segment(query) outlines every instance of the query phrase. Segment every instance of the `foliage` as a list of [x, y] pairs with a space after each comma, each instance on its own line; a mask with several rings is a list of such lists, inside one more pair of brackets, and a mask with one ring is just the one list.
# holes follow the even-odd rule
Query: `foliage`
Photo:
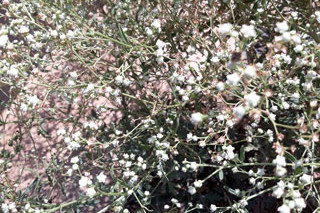
[[[241, 0], [205, 1], [184, 1], [180, 0], [146, 1], [110, 0], [90, 1], [63, 0], [47, 1], [42, 0], [18, 1], [3, 0], [0, 9], [0, 54], [1, 88], [8, 91], [8, 101], [4, 103], [1, 124], [5, 135], [6, 125], [17, 124], [15, 134], [3, 137], [0, 158], [0, 212], [229, 212], [319, 212], [319, 154], [320, 110], [318, 106], [320, 90], [319, 71], [320, 42], [320, 5], [318, 1]], [[17, 188], [18, 181], [8, 177], [16, 156], [33, 159], [34, 167], [29, 169], [34, 178], [27, 188]], [[66, 196], [69, 185], [74, 183], [79, 193], [75, 199], [55, 202], [52, 195], [58, 191]], [[50, 150], [44, 153], [38, 137], [50, 144]], [[24, 151], [28, 143], [34, 147], [30, 153]], [[101, 197], [108, 197], [108, 202], [102, 201]]]

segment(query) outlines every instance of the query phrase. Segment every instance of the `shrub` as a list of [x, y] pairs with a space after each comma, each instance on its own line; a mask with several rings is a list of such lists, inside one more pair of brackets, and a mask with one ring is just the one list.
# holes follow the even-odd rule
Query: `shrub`
[[319, 212], [319, 125], [320, 110], [318, 106], [319, 96], [320, 17], [319, 2], [315, 1], [240, 0], [206, 1], [106, 1], [39, 0], [25, 1], [2, 0], [1, 8], [0, 51], [1, 88], [7, 100], [1, 103], [3, 110], [1, 119], [3, 140], [0, 158], [0, 212], [235, 212]]

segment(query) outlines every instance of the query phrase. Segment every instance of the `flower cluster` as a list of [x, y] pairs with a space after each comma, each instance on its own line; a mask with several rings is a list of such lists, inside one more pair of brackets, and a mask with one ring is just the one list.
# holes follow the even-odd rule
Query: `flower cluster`
[[319, 3], [315, 1], [305, 5], [299, 1], [226, 1], [188, 1], [132, 2], [126, 0], [104, 1], [16, 1], [2, 0], [0, 12], [0, 85], [2, 136], [0, 158], [0, 212], [54, 212], [58, 211], [97, 212], [256, 212], [277, 211], [281, 213], [319, 210], [319, 168], [320, 100], [320, 18]]

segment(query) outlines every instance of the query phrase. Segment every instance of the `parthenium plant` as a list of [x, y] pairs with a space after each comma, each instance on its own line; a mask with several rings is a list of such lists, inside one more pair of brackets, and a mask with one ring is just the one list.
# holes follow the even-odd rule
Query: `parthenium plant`
[[177, 0], [169, 1], [62, 1], [17, 1], [3, 0], [1, 6], [0, 52], [1, 88], [9, 100], [3, 106], [1, 121], [3, 138], [0, 159], [0, 212], [237, 212], [318, 212], [319, 208], [319, 109], [320, 4], [316, 1], [238, 0], [186, 2]]

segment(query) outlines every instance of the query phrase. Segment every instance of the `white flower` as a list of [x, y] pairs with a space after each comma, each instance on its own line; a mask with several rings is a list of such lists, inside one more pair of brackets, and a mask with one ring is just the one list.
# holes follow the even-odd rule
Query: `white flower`
[[283, 167], [281, 167], [277, 166], [275, 170], [275, 174], [277, 177], [281, 177], [285, 175], [287, 172], [287, 170]]
[[70, 161], [71, 163], [75, 164], [79, 162], [79, 157], [77, 156], [73, 157], [72, 157]]
[[218, 121], [223, 121], [225, 118], [225, 116], [221, 114], [217, 116], [216, 117]]
[[13, 67], [12, 67], [8, 70], [7, 74], [8, 72], [8, 76], [9, 75], [16, 78], [17, 76], [18, 78], [19, 70]]
[[233, 110], [233, 112], [235, 115], [236, 116], [241, 119], [245, 114], [245, 112], [246, 112], [244, 107], [240, 105], [240, 106], [235, 107]]
[[285, 184], [282, 180], [278, 182], [277, 185], [279, 187], [283, 188], [284, 189], [286, 185]]
[[275, 187], [277, 188], [273, 189], [272, 196], [277, 198], [278, 200], [284, 193], [284, 191], [282, 187]]
[[216, 86], [216, 89], [220, 91], [223, 91], [225, 88], [225, 86], [223, 82], [219, 82]]
[[81, 133], [82, 132], [78, 131], [72, 134], [72, 138], [75, 140], [79, 140], [81, 135]]
[[1, 208], [4, 213], [9, 213], [9, 208], [8, 204], [4, 203], [2, 203]]
[[235, 189], [234, 192], [237, 196], [239, 196], [241, 191], [239, 190], [241, 189]]
[[250, 25], [242, 25], [242, 27], [240, 31], [244, 36], [246, 38], [254, 37], [256, 36], [256, 32], [254, 28], [254, 26]]
[[244, 98], [246, 102], [246, 104], [250, 107], [255, 107], [259, 104], [260, 100], [260, 96], [259, 96], [254, 92], [253, 92], [249, 94], [244, 96]]
[[105, 90], [106, 92], [107, 93], [112, 93], [113, 91], [113, 90], [109, 85], [108, 88], [107, 86]]
[[195, 162], [191, 162], [190, 164], [190, 168], [195, 171], [198, 167], [198, 164]]
[[80, 148], [80, 144], [74, 141], [71, 141], [71, 142], [67, 144], [67, 149], [72, 150], [78, 150], [76, 149]]
[[301, 45], [297, 45], [294, 49], [295, 52], [297, 53], [302, 51], [303, 50], [303, 46]]
[[146, 27], [145, 31], [148, 36], [149, 34], [149, 36], [153, 34], [152, 30], [148, 27]]
[[210, 206], [210, 211], [213, 212], [217, 210], [217, 209], [216, 205], [212, 204]]
[[285, 62], [288, 64], [290, 64], [292, 60], [292, 58], [288, 55], [282, 55], [282, 58], [284, 61]]
[[273, 164], [276, 164], [277, 166], [284, 167], [286, 166], [286, 161], [285, 157], [278, 155], [277, 155], [276, 159], [273, 160]]
[[270, 109], [271, 111], [276, 112], [278, 111], [278, 107], [276, 106], [272, 106]]
[[291, 36], [290, 32], [283, 32], [281, 36], [282, 40], [285, 42], [289, 42], [291, 40]]
[[71, 39], [74, 37], [75, 33], [73, 31], [69, 30], [68, 29], [67, 36], [70, 40]]
[[165, 48], [166, 44], [161, 40], [159, 40], [161, 39], [157, 40], [156, 45], [159, 49]]
[[101, 172], [97, 177], [98, 182], [103, 183], [107, 182], [106, 181], [107, 176], [105, 175]]
[[215, 56], [213, 57], [212, 57], [211, 61], [214, 63], [218, 63], [220, 61], [219, 57]]
[[18, 31], [18, 32], [22, 34], [27, 33], [29, 32], [29, 28], [27, 26], [23, 26], [23, 24]]
[[8, 36], [6, 35], [1, 35], [0, 38], [0, 47], [3, 47], [7, 44], [8, 40]]
[[66, 137], [64, 140], [64, 142], [68, 144], [69, 143], [71, 142], [71, 138], [70, 137]]
[[190, 120], [193, 125], [198, 125], [202, 123], [204, 119], [204, 115], [202, 113], [198, 112], [196, 113], [192, 113]]
[[296, 44], [300, 44], [301, 42], [301, 38], [298, 34], [294, 34], [291, 36], [291, 40]]
[[160, 158], [162, 161], [166, 161], [169, 160], [169, 157], [165, 150], [156, 150], [156, 156]]
[[254, 177], [252, 177], [249, 179], [249, 183], [253, 185], [255, 184], [256, 180]]
[[257, 182], [257, 184], [256, 185], [259, 190], [263, 189], [264, 187], [263, 183], [261, 182]]
[[67, 170], [66, 174], [71, 177], [72, 175], [73, 169], [68, 169], [68, 172]]
[[118, 85], [122, 84], [124, 79], [123, 76], [118, 75], [115, 79], [116, 84]]
[[56, 133], [58, 136], [61, 135], [65, 135], [66, 134], [66, 130], [64, 129], [58, 129]]
[[67, 85], [72, 86], [74, 86], [76, 84], [75, 81], [74, 81], [70, 79], [67, 80]]
[[285, 109], [289, 109], [290, 107], [290, 105], [286, 102], [284, 101], [282, 104], [283, 108]]
[[320, 23], [320, 11], [316, 11], [315, 13], [317, 21]]
[[32, 96], [29, 98], [29, 104], [34, 106], [40, 102], [38, 101], [40, 101], [36, 95]]
[[301, 193], [297, 190], [294, 190], [292, 193], [293, 197], [296, 198], [300, 198], [301, 197]]
[[235, 73], [227, 75], [227, 79], [226, 83], [229, 85], [233, 86], [237, 85], [240, 80], [240, 78], [239, 74]]
[[137, 158], [138, 162], [142, 163], [143, 162], [143, 158], [140, 156]]
[[233, 27], [233, 25], [229, 23], [224, 23], [226, 24], [222, 24], [220, 25], [218, 30], [222, 35], [230, 33]]
[[58, 36], [58, 32], [55, 30], [51, 30], [50, 35], [55, 38]]
[[78, 76], [77, 72], [73, 71], [69, 73], [70, 77], [74, 79], [76, 79]]
[[295, 202], [292, 200], [290, 200], [288, 204], [288, 205], [290, 209], [294, 209], [295, 207]]
[[72, 166], [72, 170], [78, 170], [79, 169], [79, 165], [77, 164], [73, 164]]
[[[130, 161], [126, 161], [125, 166], [126, 167], [128, 168], [132, 166], [132, 162]], [[159, 151], [163, 152], [163, 150], [156, 150]], [[163, 154], [162, 152], [161, 154]]]
[[31, 206], [29, 203], [27, 203], [24, 208], [25, 210], [29, 210]]
[[194, 182], [195, 189], [196, 188], [201, 188], [202, 187], [202, 183], [204, 183], [200, 180], [198, 180]]
[[265, 169], [264, 168], [260, 169], [262, 168], [258, 168], [257, 173], [258, 176], [264, 176], [265, 174]]
[[295, 11], [293, 11], [292, 13], [291, 11], [291, 16], [295, 18], [297, 18], [299, 13]]
[[156, 53], [157, 57], [162, 57], [164, 54], [164, 50], [161, 48], [160, 48], [156, 50]]
[[289, 29], [288, 23], [285, 21], [281, 22], [276, 23], [276, 31], [282, 33], [288, 31]]
[[34, 37], [32, 34], [30, 34], [26, 36], [27, 40], [30, 42], [35, 42]]
[[226, 159], [230, 160], [234, 158], [235, 156], [234, 152], [233, 151], [235, 148], [232, 146], [230, 145], [226, 147], [227, 154]]
[[260, 13], [264, 12], [264, 9], [263, 8], [259, 8], [258, 7], [257, 12]]
[[290, 207], [285, 204], [284, 204], [278, 208], [279, 213], [290, 213]]
[[228, 127], [232, 127], [234, 124], [235, 123], [231, 120], [227, 120], [226, 124]]
[[91, 198], [96, 194], [96, 190], [92, 187], [90, 188], [88, 188], [86, 192], [86, 195], [90, 197]]
[[188, 192], [192, 195], [196, 193], [196, 191], [195, 187], [189, 186], [188, 188]]
[[152, 23], [151, 26], [158, 30], [160, 33], [161, 29], [161, 21], [159, 19], [155, 19]]
[[306, 204], [304, 199], [302, 198], [297, 198], [293, 201], [295, 201], [295, 207], [300, 211], [307, 206], [306, 205]]
[[145, 196], [149, 196], [150, 195], [150, 191], [145, 191], [144, 194]]
[[311, 182], [311, 176], [306, 174], [304, 174], [300, 177], [300, 181], [304, 184], [310, 184]]
[[94, 84], [90, 83], [89, 83], [84, 91], [84, 93], [87, 93], [93, 90], [94, 90], [95, 86], [94, 88]]
[[72, 151], [72, 150], [76, 150], [80, 148], [80, 144], [76, 143], [78, 142], [72, 141], [71, 142], [66, 145], [68, 145], [67, 148], [68, 149]]
[[8, 206], [11, 211], [13, 212], [17, 212], [16, 209], [16, 204], [14, 202], [10, 202]]
[[199, 144], [200, 147], [202, 148], [206, 146], [206, 145], [205, 141], [200, 141]]
[[89, 128], [93, 130], [97, 130], [98, 129], [98, 125], [93, 121], [89, 121], [91, 122], [86, 122], [83, 124], [84, 128]]
[[59, 37], [61, 40], [65, 40], [66, 39], [66, 35], [62, 33], [62, 35], [61, 33]]
[[244, 71], [243, 73], [245, 77], [249, 78], [253, 78], [256, 77], [256, 68], [254, 66], [248, 65]]
[[238, 37], [239, 33], [236, 31], [232, 31], [231, 34], [232, 37]]
[[83, 175], [79, 181], [80, 188], [82, 188], [86, 187], [86, 186], [91, 184], [92, 182], [88, 177], [84, 176]]
[[174, 198], [173, 199], [172, 197], [171, 202], [175, 204], [176, 203], [178, 203], [178, 200]]
[[239, 201], [240, 206], [243, 207], [247, 206], [248, 204], [247, 200], [243, 199]]
[[216, 160], [218, 163], [222, 161], [223, 159], [219, 154], [217, 157], [216, 155]]
[[300, 97], [300, 94], [296, 92], [297, 93], [292, 94], [292, 99], [293, 97], [294, 101], [299, 101]]

